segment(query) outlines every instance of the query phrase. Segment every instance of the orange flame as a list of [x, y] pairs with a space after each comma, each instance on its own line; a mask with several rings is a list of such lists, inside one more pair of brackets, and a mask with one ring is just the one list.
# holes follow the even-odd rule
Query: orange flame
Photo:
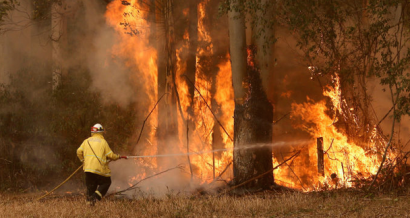
[[[305, 150], [304, 154], [297, 158], [288, 166], [280, 166], [274, 173], [276, 182], [285, 186], [302, 189], [306, 191], [318, 189], [324, 186], [352, 187], [352, 180], [357, 177], [368, 178], [375, 174], [381, 160], [377, 155], [370, 155], [377, 152], [375, 146], [367, 148], [356, 144], [334, 126], [338, 120], [327, 115], [328, 109], [326, 105], [326, 101], [314, 102], [308, 98], [307, 102], [300, 104], [292, 104], [291, 118], [301, 120], [294, 126], [306, 131], [314, 139], [323, 136], [325, 175], [317, 174], [317, 157], [316, 140], [312, 141]], [[219, 69], [216, 78], [211, 78], [198, 61], [202, 58], [209, 58], [214, 55], [214, 51], [211, 35], [204, 25], [206, 16], [205, 9], [210, 0], [204, 0], [198, 4], [198, 34], [199, 46], [196, 52], [197, 68], [195, 85], [205, 100], [205, 102], [196, 90], [192, 105], [189, 98], [188, 84], [181, 76], [186, 70], [186, 63], [183, 59], [183, 53], [188, 47], [189, 35], [187, 30], [183, 37], [184, 43], [180, 44], [176, 51], [177, 59], [175, 77], [183, 114], [186, 120], [189, 108], [193, 107], [193, 115], [191, 119], [195, 124], [190, 130], [190, 152], [210, 151], [213, 147], [213, 131], [216, 124], [214, 116], [208, 108], [206, 104], [212, 107], [221, 123], [225, 128], [229, 135], [233, 136], [233, 128], [234, 100], [232, 84], [232, 75], [229, 56], [218, 65]], [[129, 6], [123, 4], [119, 1], [113, 1], [108, 5], [106, 15], [107, 21], [115, 30], [119, 41], [111, 50], [113, 55], [127, 60], [126, 65], [134, 73], [131, 78], [145, 81], [141, 91], [147, 94], [147, 114], [154, 105], [158, 99], [157, 86], [157, 51], [149, 45], [150, 25], [146, 20], [148, 10], [144, 10], [137, 0], [131, 0]], [[193, 167], [195, 179], [202, 183], [211, 181], [213, 177], [213, 170], [218, 176], [232, 160], [232, 151], [224, 151], [215, 155], [211, 153], [190, 156]], [[324, 91], [324, 95], [330, 98], [335, 111], [347, 118], [347, 113], [353, 114], [354, 110], [343, 111], [342, 106], [347, 103], [341, 98], [340, 78], [336, 75], [334, 79], [334, 87], [329, 87]], [[142, 155], [152, 155], [157, 153], [156, 141], [154, 136], [157, 123], [157, 115], [155, 110], [149, 120], [148, 130], [149, 136], [146, 141], [149, 145]], [[186, 151], [186, 124], [178, 113], [179, 151]], [[148, 160], [136, 159], [135, 162], [140, 166], [145, 166], [154, 169], [158, 168], [155, 157]], [[225, 148], [233, 148], [233, 143], [222, 130], [222, 143]], [[376, 128], [371, 131], [371, 143], [381, 143]], [[142, 172], [131, 179], [130, 184], [145, 177], [148, 172]], [[254, 63], [250, 48], [248, 49], [248, 60], [250, 65], [254, 67]], [[282, 93], [282, 97], [291, 97], [293, 93], [290, 91]], [[211, 92], [212, 83], [215, 83], [215, 94]], [[227, 178], [233, 178], [230, 172], [223, 175]], [[273, 157], [273, 166], [277, 165], [279, 161]], [[183, 16], [188, 16], [189, 11], [183, 10]]]
[[[294, 175], [291, 175], [286, 167], [281, 167], [274, 173], [278, 183], [287, 186], [299, 188], [308, 191], [322, 188], [329, 185], [330, 188], [345, 187], [352, 187], [356, 178], [361, 179], [366, 179], [376, 174], [381, 161], [378, 155], [370, 155], [369, 151], [358, 145], [337, 129], [334, 124], [338, 121], [327, 115], [327, 108], [325, 99], [316, 103], [308, 98], [306, 103], [300, 104], [292, 104], [291, 118], [294, 120], [301, 119], [295, 126], [308, 132], [314, 139], [323, 137], [325, 175], [323, 176], [318, 173], [317, 164], [318, 160], [316, 139], [309, 144], [307, 154], [303, 157], [295, 159], [293, 165], [302, 167], [293, 168]], [[346, 113], [340, 108], [343, 103], [341, 96], [340, 81], [337, 75], [334, 79], [334, 87], [328, 86], [324, 93], [324, 95], [330, 98], [334, 108], [342, 114]], [[370, 146], [373, 150], [377, 146]], [[276, 164], [278, 160], [273, 160]], [[297, 174], [299, 179], [295, 178]], [[349, 109], [348, 113], [352, 113]]]
[[[145, 86], [140, 87], [139, 92], [146, 93], [147, 97], [143, 102], [147, 102], [144, 114], [148, 114], [149, 110], [153, 107], [156, 102], [158, 97], [157, 90], [157, 53], [155, 49], [149, 45], [150, 25], [146, 20], [147, 10], [140, 10], [143, 8], [137, 0], [131, 0], [129, 5], [124, 5], [119, 1], [112, 1], [107, 7], [105, 15], [107, 22], [116, 32], [117, 43], [112, 47], [111, 52], [114, 57], [119, 57], [126, 61], [126, 65], [133, 73], [129, 78], [135, 81], [144, 81]], [[144, 149], [141, 154], [146, 155], [151, 155], [156, 154], [155, 128], [157, 125], [157, 119], [156, 110], [151, 115], [146, 126], [148, 130], [149, 134], [144, 143], [151, 149]], [[148, 163], [139, 160], [135, 160], [136, 163], [151, 167], [156, 166], [156, 160], [152, 160]]]

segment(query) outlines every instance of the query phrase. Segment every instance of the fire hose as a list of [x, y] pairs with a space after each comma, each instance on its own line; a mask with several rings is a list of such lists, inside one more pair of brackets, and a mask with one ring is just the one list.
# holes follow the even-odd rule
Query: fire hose
[[[133, 159], [142, 158], [155, 157], [159, 157], [178, 156], [197, 154], [200, 154], [197, 152], [193, 153], [193, 152], [189, 153], [185, 153], [171, 154], [155, 155], [139, 156], [122, 156], [119, 158], [124, 159]], [[44, 198], [52, 193], [63, 185], [73, 177], [83, 166], [83, 164], [82, 164], [65, 180], [60, 184], [53, 189], [42, 196], [34, 200], [37, 201], [38, 201]], [[213, 150], [213, 151], [200, 152], [203, 153], [207, 153], [214, 152], [217, 150]], [[220, 150], [228, 150], [226, 149], [217, 149]]]
[[[72, 178], [83, 166], [83, 164], [82, 164], [65, 180], [60, 184], [53, 189], [42, 196], [34, 200], [37, 201], [38, 201], [49, 195], [59, 188]], [[181, 153], [179, 154], [171, 154], [157, 155], [139, 156], [122, 156], [119, 158], [124, 159], [133, 159], [140, 158], [157, 157], [161, 157], [174, 156], [178, 156], [187, 155], [187, 153]], [[214, 151], [202, 152], [204, 153], [215, 152], [215, 149]], [[188, 155], [195, 154], [199, 154], [197, 153], [188, 153]], [[220, 149], [223, 150], [227, 150], [225, 149]]]
[[[60, 184], [50, 191], [48, 192], [44, 195], [34, 200], [37, 201], [38, 201], [49, 195], [59, 188], [72, 178], [79, 170], [83, 167], [84, 163], [80, 165], [69, 177]], [[119, 158], [121, 158], [128, 159], [123, 157], [127, 157], [126, 156], [122, 156]]]
[[47, 196], [56, 190], [68, 181], [73, 176], [83, 167], [83, 164], [77, 168], [69, 177], [60, 184], [57, 186], [52, 190], [48, 192], [44, 195], [34, 200], [37, 201]]
[[[259, 144], [245, 147], [241, 148], [227, 148], [211, 150], [207, 151], [195, 152], [184, 153], [164, 154], [153, 155], [135, 156], [122, 156], [119, 158], [124, 159], [128, 159], [149, 158], [164, 157], [177, 156], [196, 155], [208, 153], [212, 153], [216, 152], [232, 150], [243, 149], [247, 149], [261, 147], [269, 146], [282, 145], [285, 143], [283, 142], [275, 142], [277, 143], [269, 144]], [[44, 195], [34, 200], [37, 201], [49, 195], [60, 187], [64, 184], [80, 170], [83, 166], [83, 164], [77, 168], [69, 177], [60, 184], [57, 186], [52, 190], [48, 192]], [[301, 144], [309, 142], [307, 141], [296, 141], [292, 143], [286, 143], [289, 144]]]

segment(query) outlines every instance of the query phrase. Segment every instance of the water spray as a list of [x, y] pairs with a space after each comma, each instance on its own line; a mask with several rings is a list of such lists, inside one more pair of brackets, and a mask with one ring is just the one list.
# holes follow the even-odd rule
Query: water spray
[[130, 159], [147, 158], [168, 157], [178, 156], [197, 155], [209, 153], [221, 152], [226, 151], [241, 150], [259, 148], [268, 147], [287, 146], [300, 145], [304, 145], [308, 144], [312, 142], [311, 140], [300, 140], [298, 141], [287, 142], [283, 141], [272, 143], [261, 143], [243, 146], [241, 147], [224, 148], [205, 151], [194, 152], [184, 153], [164, 154], [153, 155], [133, 156], [128, 156], [126, 157]]

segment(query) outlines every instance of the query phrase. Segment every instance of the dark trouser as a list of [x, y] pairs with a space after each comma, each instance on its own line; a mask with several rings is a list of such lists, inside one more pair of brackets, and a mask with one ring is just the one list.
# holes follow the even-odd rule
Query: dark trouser
[[96, 174], [88, 172], [85, 172], [86, 177], [87, 195], [87, 201], [92, 201], [90, 200], [96, 199], [101, 200], [101, 199], [107, 192], [111, 184], [111, 177], [106, 177]]

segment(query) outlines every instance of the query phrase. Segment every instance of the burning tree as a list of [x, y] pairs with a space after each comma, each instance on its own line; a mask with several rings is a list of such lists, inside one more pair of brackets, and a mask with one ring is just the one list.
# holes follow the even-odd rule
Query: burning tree
[[[395, 148], [391, 148], [395, 142], [394, 138], [397, 134], [394, 129], [397, 121], [404, 115], [409, 114], [409, 79], [410, 55], [408, 43], [410, 36], [408, 32], [409, 27], [408, 6], [408, 1], [339, 1], [325, 2], [313, 0], [314, 1], [291, 1], [281, 2], [281, 23], [291, 28], [298, 37], [298, 45], [302, 51], [313, 78], [324, 81], [322, 75], [332, 75], [329, 81], [341, 90], [332, 95], [327, 94], [333, 101], [333, 113], [334, 121], [330, 124], [346, 134], [351, 142], [360, 147], [366, 152], [365, 156], [375, 158], [374, 163], [364, 163], [373, 167], [367, 178], [371, 177], [374, 184], [386, 161], [389, 172], [397, 170], [398, 163], [406, 159], [399, 158], [392, 154], [396, 148], [402, 148], [398, 142]], [[391, 108], [382, 118], [378, 118], [372, 107], [372, 96], [368, 94], [369, 79], [376, 79], [384, 86], [390, 94], [391, 100]], [[390, 136], [387, 140], [381, 130], [380, 124], [392, 111], [393, 123], [391, 127]], [[344, 171], [346, 166], [339, 166]], [[356, 171], [356, 178], [361, 176]], [[327, 144], [335, 144], [329, 140]]]
[[[308, 185], [307, 190], [317, 189], [317, 184], [333, 183], [351, 187], [354, 180], [369, 179], [380, 171], [377, 167], [387, 159], [390, 164], [393, 157], [390, 150], [381, 156], [381, 151], [390, 147], [392, 140], [386, 140], [369, 108], [370, 97], [366, 91], [366, 74], [385, 71], [388, 77], [394, 80], [390, 89], [401, 97], [401, 90], [394, 85], [405, 84], [404, 71], [396, 68], [394, 72], [382, 61], [391, 46], [396, 45], [392, 40], [381, 45], [371, 40], [389, 34], [389, 29], [383, 34], [376, 28], [380, 21], [377, 13], [386, 13], [378, 7], [370, 4], [368, 10], [377, 14], [360, 13], [359, 19], [353, 14], [359, 10], [349, 9], [350, 5], [339, 2], [335, 5], [294, 2], [249, 1], [239, 0], [225, 1], [222, 7], [229, 16], [230, 50], [229, 56], [223, 46], [216, 44], [210, 27], [210, 16], [205, 16], [216, 1], [207, 0], [176, 4], [172, 0], [161, 1], [113, 1], [108, 7], [107, 16], [109, 21], [123, 38], [115, 53], [130, 60], [127, 64], [141, 76], [141, 91], [146, 94], [143, 105], [147, 111], [158, 106], [158, 111], [152, 110], [146, 120], [148, 130], [143, 134], [144, 144], [136, 146], [135, 153], [148, 155], [176, 153], [189, 153], [183, 158], [173, 158], [174, 162], [188, 163], [190, 179], [205, 182], [215, 180], [217, 174], [225, 173], [226, 168], [233, 160], [233, 175], [225, 176], [238, 185], [258, 176], [243, 188], [269, 188], [273, 183], [273, 162], [279, 164], [277, 157], [272, 157], [272, 149], [268, 146], [246, 149], [251, 144], [272, 144], [273, 107], [266, 94], [269, 88], [267, 79], [272, 71], [270, 51], [273, 39], [273, 27], [277, 19], [300, 34], [300, 46], [305, 52], [313, 77], [332, 74], [327, 83], [333, 85], [323, 87], [330, 101], [324, 102], [309, 102], [292, 105], [291, 119], [301, 121], [294, 127], [301, 128], [315, 138], [324, 137], [318, 153], [316, 141], [304, 151], [311, 164], [314, 159], [321, 163], [320, 175], [315, 175], [310, 164], [293, 170], [290, 165], [277, 168], [276, 176], [286, 181], [285, 171], [305, 178], [289, 182], [295, 187]], [[168, 161], [150, 160], [137, 160], [150, 171], [167, 166]], [[217, 148], [218, 142], [223, 150], [217, 154], [190, 155]], [[367, 44], [352, 40], [356, 36], [370, 37]], [[395, 66], [407, 66], [406, 58], [398, 58]], [[301, 163], [306, 160], [298, 159], [290, 164]], [[279, 7], [283, 13], [272, 13]], [[357, 23], [361, 24], [350, 28], [345, 26]], [[234, 148], [233, 156], [228, 150]], [[310, 129], [305, 123], [313, 124]], [[305, 17], [299, 17], [300, 10]], [[342, 17], [352, 17], [348, 21]], [[396, 98], [393, 105], [398, 106]], [[228, 61], [230, 57], [233, 69]], [[176, 12], [182, 17], [175, 17]], [[232, 81], [233, 87], [227, 86]], [[224, 57], [217, 59], [216, 55]]]
[[[137, 138], [145, 139], [135, 148], [134, 153], [150, 155], [157, 154], [190, 153], [187, 158], [169, 157], [165, 159], [158, 159], [143, 164], [151, 170], [165, 168], [173, 160], [177, 162], [187, 163], [189, 167], [188, 171], [192, 180], [203, 182], [217, 179], [217, 175], [223, 173], [230, 175], [228, 168], [232, 154], [228, 150], [232, 143], [229, 138], [233, 131], [232, 121], [233, 99], [231, 88], [225, 84], [230, 80], [230, 65], [226, 55], [227, 50], [213, 44], [212, 34], [209, 28], [210, 17], [205, 16], [206, 12], [216, 14], [216, 1], [202, 1], [176, 4], [172, 1], [115, 1], [108, 5], [107, 17], [109, 21], [123, 38], [123, 42], [118, 47], [120, 52], [115, 54], [131, 60], [128, 67], [135, 69], [137, 74], [143, 75], [140, 79], [147, 82], [142, 86], [143, 92], [148, 92], [150, 97], [145, 100], [147, 114], [151, 108], [152, 116], [146, 119], [146, 128], [144, 133]], [[215, 153], [196, 155], [191, 154], [214, 150], [216, 143], [222, 151]], [[131, 51], [133, 46], [139, 46], [138, 51]], [[183, 15], [175, 18], [174, 13]], [[148, 62], [154, 65], [143, 65]]]
[[[245, 7], [246, 1], [236, 0], [230, 0], [228, 7], [230, 42], [230, 50], [232, 65], [232, 77], [235, 96], [234, 146], [239, 149], [234, 151], [234, 184], [240, 184], [254, 177], [272, 170], [272, 149], [268, 146], [255, 149], [240, 149], [250, 145], [260, 143], [272, 143], [272, 135], [273, 108], [266, 95], [266, 84], [264, 87], [262, 82], [266, 83], [267, 75], [271, 72], [264, 67], [268, 58], [263, 59], [262, 57], [269, 56], [266, 50], [261, 49], [265, 43], [266, 37], [258, 41], [254, 38], [258, 29], [256, 24], [262, 21], [254, 18], [249, 22], [248, 28], [254, 31], [246, 35], [246, 15], [251, 9]], [[262, 188], [269, 188], [273, 183], [273, 174], [267, 174], [243, 187]], [[260, 4], [253, 10], [260, 14], [259, 18], [265, 18], [266, 14], [271, 15], [269, 10], [270, 6], [266, 0], [259, 3], [251, 1], [255, 4]], [[269, 28], [265, 26], [264, 31], [269, 33]], [[252, 42], [247, 46], [247, 40]], [[263, 8], [268, 8], [268, 10], [263, 11]], [[261, 67], [266, 70], [261, 72]], [[262, 56], [261, 52], [265, 52]]]
[[[409, 2], [400, 0], [364, 1], [304, 1], [232, 0], [228, 1], [206, 0], [175, 1], [171, 0], [139, 0], [69, 1], [53, 0], [29, 1], [34, 7], [35, 29], [47, 33], [47, 59], [51, 63], [44, 64], [50, 81], [52, 69], [54, 81], [40, 84], [53, 88], [55, 107], [48, 110], [58, 111], [55, 116], [62, 115], [56, 123], [78, 116], [80, 121], [66, 124], [73, 130], [59, 129], [67, 137], [80, 133], [83, 126], [101, 114], [86, 116], [88, 112], [102, 109], [103, 101], [112, 113], [120, 115], [111, 121], [102, 120], [122, 134], [114, 142], [128, 140], [130, 152], [145, 158], [134, 160], [133, 178], [127, 178], [125, 183], [151, 178], [149, 174], [170, 172], [166, 169], [182, 169], [176, 176], [184, 187], [194, 184], [231, 184], [248, 189], [265, 189], [276, 183], [307, 191], [328, 188], [388, 184], [399, 185], [406, 181], [400, 174], [409, 153], [399, 153], [403, 147], [397, 126], [402, 116], [409, 114], [409, 67], [410, 63], [409, 44]], [[299, 71], [297, 80], [304, 76], [320, 83], [319, 97], [304, 92], [302, 87], [280, 93], [277, 84], [285, 81], [290, 72], [273, 67], [276, 61], [271, 52], [283, 55], [283, 50], [273, 49], [274, 31], [298, 39], [298, 52], [302, 54], [304, 72]], [[391, 96], [391, 107], [381, 116], [374, 112], [372, 104], [377, 96], [371, 96], [368, 84], [375, 81], [384, 86]], [[289, 116], [293, 133], [302, 132], [300, 139], [291, 134], [291, 143], [277, 141], [280, 135], [272, 142], [273, 125], [282, 126], [286, 119], [279, 124], [272, 119], [283, 110]], [[92, 111], [70, 89], [86, 90], [89, 86], [102, 92], [111, 86], [110, 93], [105, 93]], [[77, 65], [88, 70], [77, 74], [92, 75], [87, 83], [71, 88], [66, 86], [83, 80], [73, 76], [78, 62], [86, 62]], [[0, 25], [4, 24], [5, 13], [15, 8], [17, 0], [0, 2]], [[394, 118], [390, 134], [386, 136], [381, 129], [390, 115]], [[21, 115], [3, 116], [4, 126], [13, 125], [12, 118]], [[2, 87], [2, 96], [6, 106], [11, 102], [6, 89]], [[144, 120], [140, 132], [134, 131], [134, 123]], [[4, 130], [2, 134], [12, 136], [15, 126]], [[275, 96], [289, 100], [284, 108]], [[77, 102], [71, 111], [66, 108], [66, 102]], [[295, 100], [292, 91], [298, 91], [303, 98]], [[97, 99], [97, 95], [87, 96], [81, 91], [84, 99]], [[18, 82], [28, 80], [14, 79], [16, 87], [26, 83]], [[3, 39], [2, 50], [10, 50]], [[294, 60], [287, 59], [286, 64], [295, 65]], [[70, 53], [85, 54], [81, 56], [71, 57]], [[281, 148], [288, 150], [290, 154], [282, 154]], [[302, 81], [310, 89], [312, 83]], [[23, 135], [14, 136], [17, 142]], [[24, 137], [30, 138], [28, 133], [24, 130]], [[67, 81], [62, 81], [67, 70]], [[274, 71], [276, 78], [269, 78]], [[121, 110], [126, 104], [129, 109]]]

